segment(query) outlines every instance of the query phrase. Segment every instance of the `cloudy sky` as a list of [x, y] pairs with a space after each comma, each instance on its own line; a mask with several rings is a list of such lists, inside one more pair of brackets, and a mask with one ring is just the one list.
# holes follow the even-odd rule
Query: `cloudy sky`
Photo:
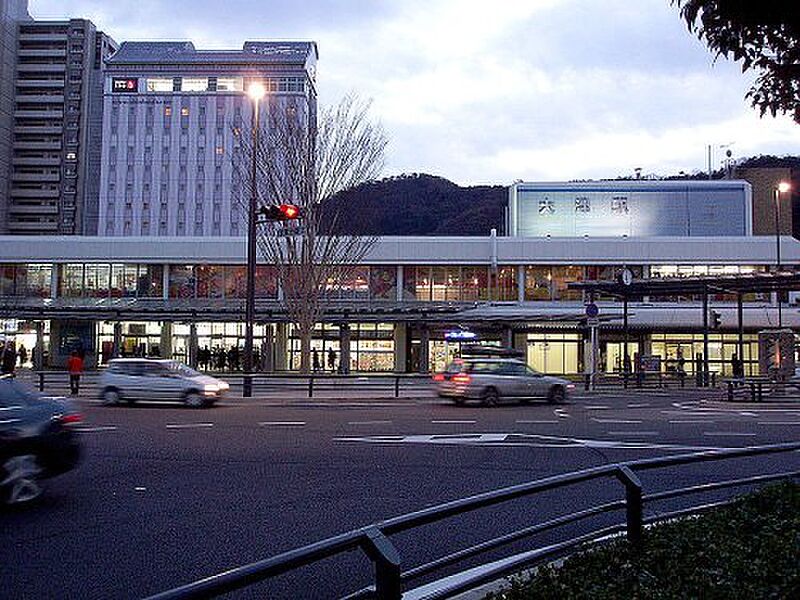
[[733, 63], [714, 60], [702, 43], [690, 35], [668, 0], [357, 0], [30, 0], [30, 11], [35, 18], [87, 17], [117, 40], [189, 39], [199, 48], [236, 48], [245, 40], [292, 39], [317, 41], [320, 54], [318, 81], [321, 103], [331, 104], [350, 90], [372, 99], [374, 116], [382, 122], [391, 137], [386, 175], [425, 171], [462, 183], [508, 183], [514, 180], [561, 180], [623, 176], [640, 166], [644, 173], [666, 174], [706, 169], [707, 146], [712, 144], [716, 168], [729, 144], [734, 156], [800, 153], [800, 127], [786, 118], [760, 118], [743, 97], [751, 80]]

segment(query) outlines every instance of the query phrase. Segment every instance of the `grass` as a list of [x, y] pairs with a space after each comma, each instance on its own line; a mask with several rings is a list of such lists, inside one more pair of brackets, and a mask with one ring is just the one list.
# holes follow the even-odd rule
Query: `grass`
[[739, 498], [732, 504], [696, 517], [682, 519], [647, 528], [641, 547], [635, 548], [622, 539], [587, 549], [568, 558], [559, 566], [548, 565], [538, 568], [531, 576], [512, 578], [509, 587], [487, 596], [485, 600], [576, 599], [722, 599], [800, 599], [800, 484], [782, 483]]

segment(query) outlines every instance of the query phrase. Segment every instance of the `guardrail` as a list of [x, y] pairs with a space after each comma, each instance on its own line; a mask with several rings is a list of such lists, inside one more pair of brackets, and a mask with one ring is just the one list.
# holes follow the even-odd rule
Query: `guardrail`
[[[252, 395], [266, 394], [283, 392], [294, 396], [317, 397], [334, 396], [343, 391], [359, 392], [372, 398], [395, 398], [424, 392], [428, 394], [432, 388], [431, 375], [411, 374], [352, 374], [348, 375], [319, 373], [307, 375], [287, 373], [261, 373], [248, 375], [241, 373], [222, 373], [210, 372], [209, 374], [225, 380], [231, 385], [231, 394], [235, 396], [241, 395], [250, 378], [250, 390]], [[23, 378], [33, 377], [31, 382], [40, 392], [66, 393], [69, 389], [69, 375], [63, 371], [19, 371]], [[81, 379], [81, 389], [94, 388], [100, 372], [86, 372]]]
[[[710, 386], [704, 386], [702, 378], [681, 372], [640, 371], [626, 374], [622, 373], [599, 373], [594, 376], [594, 388], [603, 387], [641, 388], [696, 387], [716, 387], [718, 376], [717, 372], [709, 372], [708, 382]], [[584, 388], [588, 390], [591, 386], [590, 375], [583, 375]]]
[[[537, 534], [609, 512], [625, 510], [625, 522], [593, 529], [585, 534], [533, 551], [512, 556], [465, 577], [428, 597], [443, 597], [467, 590], [547, 559], [564, 554], [586, 542], [624, 532], [631, 544], [639, 544], [646, 524], [699, 512], [724, 504], [731, 500], [701, 504], [644, 518], [645, 503], [704, 493], [800, 476], [800, 470], [780, 472], [676, 488], [645, 494], [637, 472], [698, 463], [800, 451], [800, 442], [729, 450], [700, 452], [604, 465], [512, 486], [449, 502], [370, 525], [260, 561], [238, 567], [150, 597], [149, 600], [177, 600], [209, 598], [240, 589], [301, 567], [354, 550], [361, 550], [372, 561], [375, 570], [374, 585], [357, 591], [346, 598], [378, 598], [382, 600], [398, 600], [402, 597], [404, 584], [489, 551], [499, 549]], [[615, 479], [624, 486], [625, 498], [553, 518], [480, 543], [406, 570], [402, 569], [401, 555], [389, 536], [480, 509], [545, 492], [603, 478]]]

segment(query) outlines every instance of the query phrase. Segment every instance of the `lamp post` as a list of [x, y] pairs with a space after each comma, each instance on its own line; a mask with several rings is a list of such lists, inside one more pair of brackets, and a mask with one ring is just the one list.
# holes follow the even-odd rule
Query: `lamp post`
[[247, 93], [253, 103], [252, 132], [251, 191], [248, 208], [247, 253], [247, 282], [245, 328], [244, 368], [243, 397], [252, 397], [253, 346], [255, 310], [256, 236], [257, 188], [257, 157], [259, 146], [259, 104], [265, 95], [265, 88], [260, 82], [254, 82], [249, 85]]
[[[790, 184], [785, 181], [781, 181], [774, 189], [774, 204], [775, 224], [776, 246], [776, 274], [780, 272], [781, 268], [781, 254], [780, 231], [779, 227], [780, 219], [780, 194], [788, 192], [791, 188]], [[777, 290], [777, 295], [778, 321], [778, 327], [782, 329], [782, 310], [781, 291]]]

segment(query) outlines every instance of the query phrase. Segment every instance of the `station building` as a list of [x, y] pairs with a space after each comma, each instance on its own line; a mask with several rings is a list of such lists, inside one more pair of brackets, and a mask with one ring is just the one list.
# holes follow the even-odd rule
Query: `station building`
[[[329, 281], [327, 310], [314, 335], [313, 346], [326, 357], [331, 349], [350, 372], [428, 372], [442, 369], [467, 343], [517, 347], [533, 368], [550, 373], [579, 374], [587, 368], [586, 292], [569, 288], [571, 282], [614, 279], [624, 267], [637, 279], [719, 276], [770, 272], [776, 268], [776, 237], [748, 235], [748, 218], [735, 216], [733, 225], [718, 224], [714, 235], [639, 235], [634, 222], [629, 235], [526, 235], [470, 237], [381, 237], [349, 281]], [[196, 365], [199, 351], [244, 346], [245, 241], [244, 237], [13, 237], [0, 237], [0, 317], [5, 337], [46, 353], [49, 366], [61, 366], [72, 349], [83, 348], [91, 365], [102, 364], [116, 354], [173, 357]], [[691, 357], [702, 350], [702, 311], [699, 297], [636, 297], [629, 302], [629, 353], [660, 357], [660, 370], [673, 370], [680, 357]], [[262, 263], [257, 270], [256, 347], [259, 352], [258, 367], [265, 371], [291, 371], [299, 368], [300, 341], [281, 307], [281, 294], [273, 267]], [[710, 370], [729, 374], [731, 357], [737, 350], [736, 298], [720, 292], [709, 299], [721, 323], [709, 336]], [[744, 298], [744, 361], [747, 374], [758, 372], [757, 332], [778, 325], [776, 294], [747, 294]], [[624, 354], [620, 300], [602, 296], [594, 299], [600, 310], [600, 369], [607, 372], [621, 371]], [[782, 272], [800, 266], [800, 241], [781, 236]], [[783, 327], [800, 328], [800, 313], [792, 297], [783, 299]], [[585, 192], [575, 189], [570, 200], [546, 215], [571, 219]], [[730, 213], [747, 207], [747, 183], [730, 187]], [[517, 199], [516, 231], [525, 232], [542, 213], [526, 216]], [[603, 217], [602, 202], [620, 202], [618, 189], [607, 198], [592, 197], [589, 207]], [[723, 205], [714, 216], [723, 221], [728, 212]], [[691, 375], [691, 360], [684, 366]]]

